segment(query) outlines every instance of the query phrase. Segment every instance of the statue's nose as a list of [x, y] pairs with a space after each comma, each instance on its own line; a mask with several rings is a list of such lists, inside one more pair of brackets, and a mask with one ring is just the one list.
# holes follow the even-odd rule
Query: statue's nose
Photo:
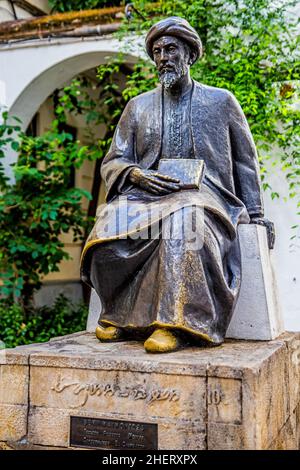
[[166, 62], [168, 59], [166, 51], [162, 49], [160, 54], [160, 58], [161, 62]]

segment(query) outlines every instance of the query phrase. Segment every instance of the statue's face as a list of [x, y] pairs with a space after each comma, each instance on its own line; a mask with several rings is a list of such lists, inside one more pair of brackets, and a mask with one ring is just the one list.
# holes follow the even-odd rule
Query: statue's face
[[178, 38], [170, 36], [163, 36], [154, 42], [152, 50], [154, 61], [156, 65], [161, 83], [167, 88], [169, 88], [175, 85], [177, 81], [189, 71], [189, 65], [190, 55], [188, 46]]

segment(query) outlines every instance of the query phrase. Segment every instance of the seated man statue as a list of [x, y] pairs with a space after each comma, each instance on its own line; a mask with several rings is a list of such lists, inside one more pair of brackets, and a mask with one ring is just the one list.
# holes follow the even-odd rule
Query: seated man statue
[[[169, 17], [152, 26], [146, 37], [146, 50], [158, 69], [160, 86], [130, 100], [121, 117], [108, 153], [103, 161], [101, 173], [107, 187], [107, 203], [98, 209], [98, 218], [84, 248], [81, 267], [83, 280], [95, 289], [102, 302], [102, 309], [96, 334], [99, 341], [118, 341], [130, 339], [143, 339], [145, 350], [150, 353], [171, 352], [187, 344], [218, 345], [223, 342], [239, 292], [241, 277], [241, 260], [237, 232], [238, 224], [252, 223], [264, 225], [267, 229], [270, 248], [274, 241], [273, 224], [263, 217], [258, 161], [254, 142], [244, 115], [234, 96], [226, 90], [200, 84], [190, 78], [190, 66], [203, 55], [201, 41], [197, 33], [186, 20], [179, 17]], [[205, 173], [201, 186], [191, 189], [182, 189], [181, 180], [159, 172], [160, 159], [191, 159], [204, 161]], [[202, 208], [203, 222], [199, 227], [203, 237], [202, 244], [193, 249], [184, 237], [172, 237], [181, 227], [183, 214], [191, 213], [196, 207]], [[156, 215], [150, 223], [145, 214], [150, 206]], [[156, 236], [149, 235], [149, 229], [156, 224]], [[171, 236], [162, 236], [166, 226]]]

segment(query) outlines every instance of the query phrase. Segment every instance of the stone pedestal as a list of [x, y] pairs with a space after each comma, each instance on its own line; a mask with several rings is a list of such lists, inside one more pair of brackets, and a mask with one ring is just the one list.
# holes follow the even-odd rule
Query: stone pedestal
[[[84, 424], [78, 431], [81, 442], [94, 447], [145, 448], [143, 424], [147, 423], [156, 432], [159, 449], [299, 449], [299, 434], [300, 334], [286, 334], [270, 342], [239, 341], [229, 340], [222, 346], [208, 349], [190, 348], [164, 355], [150, 355], [145, 352], [141, 343], [135, 342], [101, 344], [92, 334], [80, 333], [53, 340], [47, 343], [20, 347], [0, 353], [0, 440], [3, 448], [70, 448], [70, 427], [71, 417], [97, 418], [105, 431], [98, 432]], [[119, 438], [120, 432], [128, 435], [124, 441]]]
[[272, 251], [268, 249], [267, 235], [265, 227], [253, 224], [248, 225], [242, 224], [238, 229], [242, 263], [242, 279], [239, 297], [234, 310], [233, 316], [226, 335], [228, 338], [258, 340], [269, 340], [274, 339], [280, 335], [284, 330], [283, 319], [278, 297], [278, 290], [272, 264]]

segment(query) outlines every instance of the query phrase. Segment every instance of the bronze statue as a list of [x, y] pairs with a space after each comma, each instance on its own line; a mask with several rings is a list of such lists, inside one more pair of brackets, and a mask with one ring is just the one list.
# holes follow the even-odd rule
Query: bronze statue
[[[96, 289], [103, 306], [96, 334], [101, 341], [118, 341], [130, 339], [143, 339], [145, 350], [152, 353], [173, 351], [189, 343], [204, 345], [218, 345], [222, 343], [238, 296], [241, 276], [241, 263], [237, 232], [237, 224], [250, 222], [267, 226], [269, 246], [273, 246], [274, 238], [273, 224], [263, 217], [263, 211], [256, 149], [245, 117], [237, 101], [229, 91], [200, 84], [190, 78], [190, 66], [203, 54], [199, 36], [186, 20], [178, 17], [170, 17], [159, 22], [150, 29], [146, 38], [146, 49], [158, 69], [160, 84], [157, 88], [134, 98], [127, 105], [118, 124], [110, 149], [103, 162], [101, 172], [107, 186], [107, 204], [98, 210], [98, 218], [84, 249], [82, 261], [82, 279]], [[200, 189], [183, 189], [178, 178], [160, 174], [158, 170], [159, 162], [163, 159], [204, 159], [206, 170]], [[202, 226], [203, 245], [192, 249], [184, 237], [164, 237], [163, 232], [178, 233], [182, 227], [182, 215], [196, 216], [195, 208], [203, 208], [203, 222]], [[152, 221], [147, 220], [150, 206], [156, 215]], [[149, 236], [149, 230], [156, 224], [155, 236]], [[163, 203], [164, 211], [158, 211]]]

